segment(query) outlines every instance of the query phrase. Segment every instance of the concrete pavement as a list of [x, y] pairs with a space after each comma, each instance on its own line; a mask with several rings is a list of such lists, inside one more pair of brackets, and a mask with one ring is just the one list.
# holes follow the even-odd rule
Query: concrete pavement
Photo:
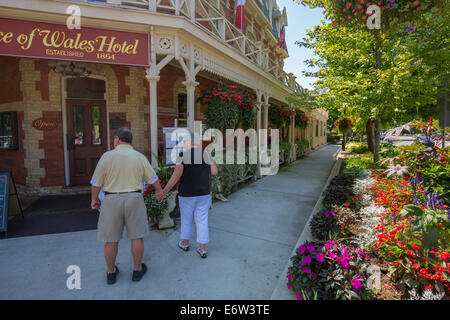
[[[265, 177], [231, 195], [228, 202], [215, 202], [210, 213], [210, 241], [207, 259], [201, 259], [195, 251], [196, 245], [194, 238], [191, 243], [191, 251], [185, 253], [176, 247], [180, 235], [179, 228], [165, 231], [152, 231], [145, 241], [146, 249], [144, 259], [150, 270], [139, 283], [131, 282], [132, 260], [129, 240], [125, 238], [120, 242], [117, 263], [120, 270], [117, 283], [111, 286], [106, 286], [103, 244], [96, 240], [96, 230], [18, 238], [0, 240], [0, 299], [234, 299], [269, 299], [279, 283], [286, 264], [312, 210], [318, 199], [335, 161], [334, 154], [339, 150], [339, 146], [327, 146], [280, 170], [278, 175]], [[81, 271], [81, 289], [69, 290], [65, 284], [70, 274], [65, 272], [70, 265], [79, 266]]]

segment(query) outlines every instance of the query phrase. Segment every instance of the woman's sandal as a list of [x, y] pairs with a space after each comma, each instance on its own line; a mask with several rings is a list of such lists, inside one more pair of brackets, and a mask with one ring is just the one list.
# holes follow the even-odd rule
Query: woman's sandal
[[206, 258], [207, 256], [207, 251], [205, 250], [206, 251], [201, 251], [200, 248], [197, 248], [197, 251], [201, 257], [202, 258]]
[[188, 245], [183, 245], [182, 242], [184, 241], [180, 240], [178, 244], [178, 247], [184, 251], [189, 251], [190, 246]]

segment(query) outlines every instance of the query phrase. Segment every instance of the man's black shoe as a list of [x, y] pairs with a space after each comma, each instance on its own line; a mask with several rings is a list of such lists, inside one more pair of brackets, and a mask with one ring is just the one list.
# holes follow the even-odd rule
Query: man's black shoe
[[140, 281], [146, 272], [147, 271], [147, 267], [143, 262], [141, 265], [141, 270], [139, 271], [133, 271], [132, 281]]
[[110, 285], [114, 284], [116, 282], [116, 278], [119, 272], [119, 270], [116, 265], [115, 268], [112, 274], [108, 273], [107, 274], [107, 284]]

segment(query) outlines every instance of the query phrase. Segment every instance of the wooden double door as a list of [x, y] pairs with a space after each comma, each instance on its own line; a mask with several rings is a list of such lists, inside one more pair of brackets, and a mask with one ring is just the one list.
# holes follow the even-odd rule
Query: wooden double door
[[66, 104], [67, 108], [67, 136], [66, 134], [70, 173], [70, 185], [85, 185], [89, 184], [97, 164], [103, 153], [107, 151], [108, 147], [107, 130], [106, 105], [105, 100], [95, 100], [69, 99]]

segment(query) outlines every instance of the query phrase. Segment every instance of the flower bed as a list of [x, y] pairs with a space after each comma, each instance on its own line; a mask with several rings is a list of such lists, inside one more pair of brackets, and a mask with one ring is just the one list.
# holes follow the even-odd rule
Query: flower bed
[[[310, 227], [316, 254], [320, 252], [326, 256], [322, 247], [328, 243], [334, 243], [338, 248], [346, 247], [351, 250], [364, 252], [364, 261], [356, 259], [353, 274], [346, 270], [336, 271], [339, 266], [330, 267], [331, 262], [326, 259], [320, 263], [314, 260], [315, 256], [312, 252], [306, 254], [302, 248], [293, 258], [293, 264], [288, 273], [288, 287], [294, 291], [299, 299], [438, 299], [449, 295], [450, 287], [450, 211], [446, 197], [449, 192], [447, 185], [449, 162], [449, 148], [430, 148], [426, 146], [415, 145], [406, 147], [394, 148], [390, 145], [385, 155], [396, 155], [371, 166], [385, 169], [374, 169], [362, 171], [356, 164], [349, 174], [341, 174], [333, 178], [325, 192], [321, 209], [311, 218]], [[342, 273], [338, 286], [341, 290], [338, 295], [334, 288], [324, 287], [325, 283], [335, 283], [335, 279], [329, 277], [333, 272]], [[356, 274], [360, 275], [360, 286], [358, 290], [350, 285]], [[439, 170], [441, 176], [430, 174]], [[364, 274], [368, 269], [371, 276]], [[306, 264], [309, 269], [303, 270]]]

